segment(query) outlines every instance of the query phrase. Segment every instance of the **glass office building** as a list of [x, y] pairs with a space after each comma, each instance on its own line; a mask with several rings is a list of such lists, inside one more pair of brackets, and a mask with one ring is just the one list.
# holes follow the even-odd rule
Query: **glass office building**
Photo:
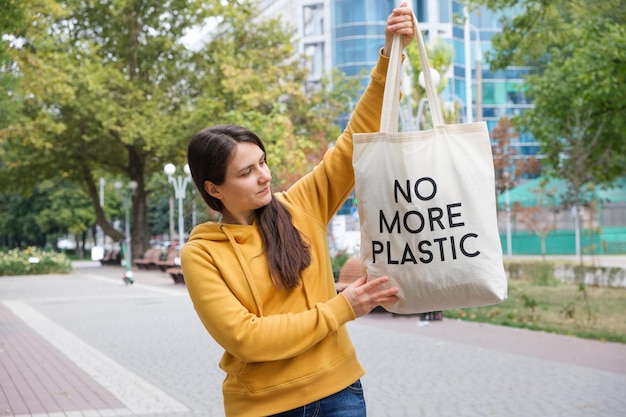
[[386, 0], [334, 0], [333, 5], [333, 11], [332, 15], [333, 21], [332, 29], [333, 37], [333, 66], [349, 76], [359, 76], [364, 70], [368, 71], [376, 62], [379, 50], [384, 42], [384, 33], [387, 17], [394, 6], [394, 2]]
[[[465, 27], [465, 14], [462, 2], [449, 0], [413, 0], [412, 5], [420, 24], [426, 43], [437, 38], [451, 45], [454, 51], [453, 64], [449, 72], [444, 75], [449, 81], [446, 88], [442, 93], [442, 102], [456, 102], [461, 104], [461, 121], [486, 120], [490, 132], [502, 117], [518, 115], [530, 106], [522, 88], [523, 75], [527, 72], [527, 68], [510, 68], [492, 73], [484, 61], [485, 53], [490, 50], [492, 37], [501, 30], [500, 16], [485, 8], [473, 11], [469, 16], [469, 31]], [[384, 29], [387, 17], [396, 5], [396, 1], [366, 0], [335, 0], [330, 2], [332, 22], [332, 67], [337, 68], [350, 76], [360, 76], [364, 71], [363, 88], [367, 82], [369, 69], [375, 64], [378, 52], [384, 41]], [[522, 135], [514, 145], [519, 155], [535, 155], [539, 149], [530, 137]], [[471, 107], [469, 116], [466, 108], [469, 103]], [[468, 101], [468, 91], [471, 97]]]

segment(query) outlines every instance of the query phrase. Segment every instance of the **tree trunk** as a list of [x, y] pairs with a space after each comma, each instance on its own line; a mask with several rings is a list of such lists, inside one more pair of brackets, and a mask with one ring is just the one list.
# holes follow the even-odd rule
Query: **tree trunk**
[[134, 258], [142, 257], [149, 246], [149, 234], [147, 218], [147, 211], [146, 194], [144, 178], [144, 157], [134, 146], [127, 146], [129, 160], [129, 164], [128, 168], [130, 180], [134, 181], [138, 184], [132, 199], [131, 245]]
[[87, 168], [83, 166], [83, 175], [87, 190], [88, 193], [92, 201], [96, 217], [96, 222], [102, 229], [104, 234], [110, 237], [116, 242], [124, 239], [124, 233], [115, 229], [112, 224], [108, 221], [100, 204], [99, 191], [94, 181]]

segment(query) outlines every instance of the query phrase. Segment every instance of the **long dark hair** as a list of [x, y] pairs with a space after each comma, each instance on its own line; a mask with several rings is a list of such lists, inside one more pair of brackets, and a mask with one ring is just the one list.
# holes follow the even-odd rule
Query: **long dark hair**
[[[266, 206], [256, 209], [257, 223], [260, 229], [272, 279], [277, 287], [292, 289], [299, 285], [302, 271], [311, 263], [310, 248], [292, 222], [291, 214], [277, 198], [272, 198], [271, 202]], [[187, 158], [192, 178], [198, 190], [209, 207], [221, 213], [224, 208], [221, 200], [213, 197], [205, 190], [204, 185], [207, 180], [219, 186], [225, 182], [226, 169], [233, 157], [233, 151], [237, 144], [243, 142], [253, 143], [265, 152], [265, 148], [260, 138], [254, 133], [242, 127], [231, 125], [218, 125], [201, 130], [193, 136], [189, 144]]]

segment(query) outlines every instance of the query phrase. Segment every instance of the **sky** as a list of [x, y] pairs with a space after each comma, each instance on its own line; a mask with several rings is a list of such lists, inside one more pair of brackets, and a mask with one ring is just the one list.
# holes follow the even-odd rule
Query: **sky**
[[215, 17], [208, 19], [205, 25], [201, 26], [195, 26], [187, 31], [186, 35], [182, 38], [181, 37], [181, 42], [189, 49], [195, 51], [199, 50], [203, 44], [203, 40], [208, 38], [211, 32], [214, 30], [218, 23], [218, 19]]

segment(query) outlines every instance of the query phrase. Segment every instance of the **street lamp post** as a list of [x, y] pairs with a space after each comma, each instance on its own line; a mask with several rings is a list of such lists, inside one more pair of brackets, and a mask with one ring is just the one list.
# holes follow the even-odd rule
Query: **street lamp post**
[[[99, 180], [99, 202], [100, 206], [104, 211], [104, 191], [105, 183], [106, 183], [105, 179], [101, 177]], [[98, 225], [98, 236], [96, 244], [102, 246], [103, 249], [105, 245], [105, 239], [104, 232], [101, 226]]]
[[[401, 85], [403, 96], [403, 100], [399, 109], [399, 116], [403, 131], [413, 131], [422, 129], [422, 120], [425, 108], [428, 98], [424, 97], [420, 99], [418, 106], [417, 117], [413, 118], [413, 99], [411, 78], [413, 78], [413, 73], [410, 64], [403, 66], [403, 81]], [[441, 76], [437, 70], [430, 68], [430, 72], [433, 83], [436, 89], [441, 80]], [[418, 81], [421, 87], [426, 89], [425, 78], [423, 71], [418, 74]]]
[[482, 49], [480, 37], [480, 31], [474, 25], [470, 24], [471, 29], [475, 31], [476, 38], [475, 53], [475, 67], [476, 75], [475, 73], [476, 83], [476, 121], [482, 121]]
[[507, 171], [503, 174], [505, 189], [505, 220], [506, 228], [507, 250], [507, 256], [512, 256], [512, 247], [511, 224], [510, 196], [510, 186], [509, 181], [510, 175]]
[[471, 46], [470, 31], [474, 29], [476, 38], [475, 52], [476, 78], [476, 121], [482, 120], [482, 50], [480, 38], [480, 33], [477, 27], [470, 23], [470, 12], [468, 7], [464, 7], [464, 14], [465, 21], [464, 26], [464, 43], [465, 65], [466, 99], [466, 116], [468, 124], [474, 121], [472, 105], [472, 88], [471, 65]]
[[192, 187], [192, 228], [194, 228], [197, 224], [197, 216], [196, 197], [196, 189]]
[[178, 201], [178, 218], [179, 240], [179, 250], [181, 249], [184, 243], [184, 229], [183, 206], [183, 201], [185, 197], [187, 184], [190, 182], [190, 170], [188, 164], [185, 165], [183, 169], [185, 176], [177, 176], [176, 178], [173, 176], [176, 171], [175, 165], [169, 163], [164, 166], [164, 171], [168, 178], [168, 182], [172, 184], [175, 191], [175, 197]]
[[[94, 261], [101, 261], [104, 257], [105, 237], [103, 229], [98, 223], [96, 227], [95, 245], [91, 248], [91, 259]], [[105, 179], [100, 177], [99, 183], [100, 187], [99, 194], [99, 204], [101, 209], [104, 210], [104, 195]]]
[[[428, 98], [421, 98], [419, 103], [417, 115], [417, 130], [421, 130], [421, 124], [425, 105], [428, 101]], [[433, 83], [436, 89], [441, 79], [441, 77], [438, 71], [432, 68], [430, 68], [431, 75], [432, 79], [432, 83]], [[418, 77], [418, 82], [422, 88], [426, 89], [425, 78], [422, 70]]]
[[125, 211], [125, 250], [123, 250], [125, 257], [125, 267], [126, 271], [124, 276], [124, 280], [127, 284], [131, 284], [134, 282], [132, 270], [132, 243], [130, 223], [130, 209], [132, 202], [132, 197], [138, 185], [136, 181], [128, 181], [127, 189], [122, 192], [123, 184], [120, 180], [115, 183], [115, 188], [123, 193], [122, 196], [123, 204]]

